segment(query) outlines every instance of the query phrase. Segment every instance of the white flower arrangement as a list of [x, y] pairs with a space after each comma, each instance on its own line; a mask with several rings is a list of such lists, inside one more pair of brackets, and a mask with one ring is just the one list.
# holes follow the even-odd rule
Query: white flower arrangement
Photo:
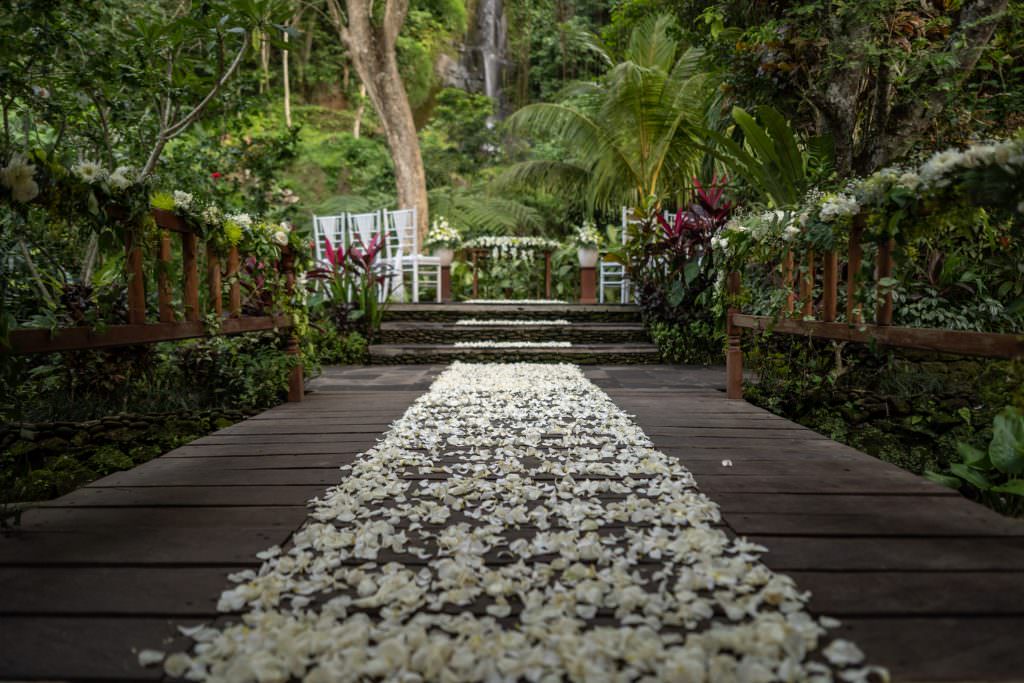
[[541, 237], [497, 236], [482, 236], [468, 241], [463, 245], [467, 248], [484, 249], [489, 250], [492, 258], [497, 259], [509, 259], [518, 261], [533, 260], [536, 251], [552, 251], [561, 246], [557, 241]]
[[0, 183], [10, 191], [13, 200], [20, 203], [28, 203], [38, 196], [40, 189], [34, 177], [36, 169], [35, 165], [31, 163], [24, 154], [15, 153], [4, 167], [0, 171]]
[[174, 207], [176, 212], [185, 212], [191, 209], [193, 205], [194, 198], [192, 194], [178, 190], [173, 191]]
[[[679, 459], [662, 454], [620, 408], [571, 365], [454, 363], [394, 424], [378, 444], [341, 469], [341, 482], [310, 502], [310, 517], [285, 548], [274, 546], [258, 554], [262, 567], [228, 575], [232, 585], [217, 603], [222, 612], [242, 612], [240, 622], [180, 629], [197, 643], [191, 653], [174, 653], [163, 660], [167, 675], [198, 680], [301, 680], [313, 683], [372, 680], [472, 681], [505, 680], [825, 681], [888, 675], [884, 670], [862, 666], [864, 655], [850, 642], [836, 639], [821, 650], [834, 619], [812, 617], [805, 609], [810, 595], [760, 562], [762, 546], [725, 534], [718, 507], [702, 493]], [[165, 653], [148, 649], [139, 653], [141, 663], [156, 665]], [[443, 478], [416, 478], [417, 473], [443, 474]]]
[[828, 196], [821, 205], [819, 211], [819, 218], [825, 222], [832, 222], [838, 219], [855, 216], [859, 212], [860, 207], [856, 200], [851, 196], [844, 194], [835, 194], [837, 195]]
[[601, 236], [596, 227], [593, 221], [588, 220], [576, 229], [575, 242], [579, 247], [595, 249], [600, 247], [601, 240]]
[[573, 346], [571, 342], [567, 341], [488, 341], [458, 341], [453, 344], [456, 348], [500, 349], [525, 348], [569, 348]]
[[472, 319], [460, 319], [455, 322], [455, 326], [567, 326], [571, 324], [570, 321], [563, 319], [547, 320], [529, 319]]
[[451, 226], [446, 217], [442, 216], [438, 216], [433, 221], [423, 246], [430, 248], [441, 248], [454, 249], [458, 247], [461, 242], [461, 235], [457, 229]]

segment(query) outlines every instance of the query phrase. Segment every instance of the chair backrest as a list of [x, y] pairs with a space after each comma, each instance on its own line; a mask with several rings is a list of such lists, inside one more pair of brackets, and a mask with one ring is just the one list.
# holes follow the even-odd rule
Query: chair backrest
[[317, 261], [323, 261], [325, 257], [324, 238], [328, 238], [333, 246], [343, 245], [347, 248], [348, 244], [347, 229], [347, 219], [346, 214], [331, 216], [313, 216], [314, 242]]
[[634, 225], [639, 224], [643, 221], [640, 217], [636, 216], [633, 209], [623, 206], [621, 209], [621, 243], [624, 245], [629, 241], [629, 233], [628, 229], [629, 225]]
[[348, 214], [348, 244], [353, 244], [361, 240], [364, 244], [369, 243], [373, 236], [381, 232], [381, 223], [379, 210], [374, 212], [357, 214]]
[[417, 217], [416, 208], [391, 211], [383, 210], [384, 224], [387, 231], [387, 246], [388, 256], [392, 258], [414, 256], [419, 253], [417, 226]]

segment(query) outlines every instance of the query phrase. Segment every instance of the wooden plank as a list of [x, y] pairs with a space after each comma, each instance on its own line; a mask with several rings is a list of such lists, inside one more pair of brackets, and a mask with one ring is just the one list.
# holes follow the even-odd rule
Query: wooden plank
[[373, 445], [359, 442], [333, 443], [302, 443], [296, 444], [288, 442], [266, 444], [262, 443], [248, 444], [244, 443], [230, 444], [197, 444], [193, 443], [171, 451], [175, 457], [187, 457], [196, 456], [205, 458], [221, 456], [288, 455], [346, 453], [361, 453]]
[[812, 598], [809, 607], [812, 612], [838, 617], [854, 616], [979, 615], [1024, 615], [1024, 599], [1019, 597], [1024, 572], [829, 572], [796, 571], [788, 573], [802, 590], [811, 590]]
[[60, 498], [39, 505], [39, 507], [160, 507], [215, 506], [219, 507], [240, 506], [258, 506], [266, 508], [282, 506], [299, 506], [324, 492], [324, 486], [318, 484], [300, 485], [172, 486], [122, 487], [82, 487]]
[[823, 256], [823, 284], [822, 319], [826, 322], [832, 322], [836, 320], [837, 314], [837, 300], [839, 267], [838, 262], [838, 254], [834, 251], [826, 251]]
[[306, 518], [305, 506], [300, 504], [295, 506], [266, 509], [261, 506], [247, 507], [194, 507], [175, 509], [160, 507], [108, 508], [60, 508], [50, 507], [30, 509], [24, 513], [21, 525], [15, 535], [25, 537], [38, 533], [49, 533], [82, 529], [122, 529], [140, 536], [152, 529], [171, 528], [203, 531], [219, 528], [239, 530], [246, 529], [284, 529], [288, 531], [298, 528]]
[[190, 442], [194, 445], [239, 445], [248, 444], [258, 440], [259, 444], [289, 443], [294, 445], [316, 443], [364, 443], [368, 446], [376, 442], [379, 432], [344, 432], [320, 434], [310, 433], [288, 434], [262, 434], [256, 439], [243, 433], [233, 434], [225, 434], [215, 433]]
[[262, 420], [256, 423], [248, 422], [239, 423], [215, 432], [210, 436], [231, 435], [243, 435], [248, 436], [255, 440], [259, 440], [265, 435], [283, 435], [306, 434], [313, 432], [320, 434], [369, 434], [378, 435], [389, 428], [390, 422], [379, 421], [358, 423], [354, 422], [343, 423], [328, 419], [309, 422], [303, 421], [282, 421]]
[[212, 242], [208, 242], [206, 247], [207, 269], [208, 303], [212, 311], [219, 319], [222, 315], [223, 309], [220, 260], [214, 247]]
[[130, 565], [217, 565], [250, 566], [256, 554], [270, 546], [284, 543], [291, 534], [291, 529], [281, 526], [236, 528], [221, 526], [206, 528], [199, 533], [193, 528], [169, 527], [145, 529], [145, 533], [128, 534], [124, 528], [113, 527], [109, 529], [81, 528], [50, 532], [23, 533], [0, 540], [0, 565], [15, 566]]
[[[10, 352], [15, 354], [44, 353], [90, 348], [104, 348], [137, 344], [147, 344], [208, 336], [208, 331], [203, 323], [196, 321], [117, 325], [107, 326], [101, 331], [86, 327], [63, 328], [52, 332], [47, 329], [26, 329], [14, 330], [10, 334], [12, 348]], [[285, 316], [252, 316], [222, 321], [218, 334], [227, 335], [286, 328], [290, 327], [290, 322]]]
[[697, 478], [698, 486], [713, 498], [721, 492], [767, 493], [828, 493], [893, 494], [897, 493], [959, 496], [956, 492], [905, 472], [891, 472], [885, 471], [869, 478], [860, 473], [823, 477], [819, 474], [804, 476], [785, 475], [773, 476], [759, 474], [727, 475], [706, 474]]
[[799, 570], [824, 571], [900, 571], [919, 572], [942, 571], [1024, 571], [1024, 538], [957, 538], [953, 537], [925, 538], [906, 537], [890, 538], [875, 537], [851, 538], [750, 535], [749, 540], [766, 546], [770, 550], [762, 559], [772, 569], [785, 572]]
[[[204, 467], [188, 468], [166, 468], [143, 470], [139, 468], [113, 474], [89, 485], [106, 487], [115, 486], [162, 486], [239, 485], [243, 486], [256, 485], [311, 485], [318, 484], [326, 487], [337, 484], [341, 476], [337, 468], [321, 469], [213, 469]], [[176, 462], [190, 463], [196, 460], [180, 458]], [[200, 461], [204, 463], [215, 462], [215, 459]]]
[[[85, 615], [94, 614], [117, 615], [165, 615], [217, 617], [216, 603], [220, 593], [231, 585], [226, 576], [230, 572], [238, 571], [236, 567], [0, 567], [0, 584], [5, 587], [0, 593], [0, 615]], [[255, 567], [260, 560], [253, 558]]]
[[175, 625], [167, 618], [67, 617], [26, 617], [9, 616], [0, 618], [0, 632], [3, 636], [3, 645], [0, 649], [0, 675], [3, 679], [126, 681], [163, 680], [162, 667], [141, 668], [137, 660], [137, 650], [149, 648], [176, 651], [187, 649], [189, 642], [176, 631]]
[[[339, 454], [335, 453], [325, 453], [322, 454], [243, 455], [227, 456], [218, 455], [205, 456], [215, 458], [215, 468], [222, 469], [303, 469], [313, 468], [337, 470], [341, 465], [350, 464], [355, 460], [356, 453]], [[200, 455], [163, 457], [168, 460], [183, 460], [195, 463], [204, 457]]]
[[[922, 498], [901, 506], [893, 505], [891, 501], [865, 496], [865, 510], [858, 512], [817, 514], [760, 512], [756, 513], [727, 513], [727, 523], [740, 535], [792, 535], [837, 537], [860, 536], [951, 536], [996, 537], [1009, 536], [1024, 537], [1024, 526], [1011, 520], [970, 515], [945, 507], [942, 502], [946, 497]], [[877, 505], [886, 505], [885, 511], [878, 509]]]
[[1024, 629], [1024, 619], [1015, 617], [940, 618], [845, 618], [840, 628], [833, 632], [833, 636], [852, 640], [864, 648], [870, 662], [886, 666], [897, 681], [1020, 681], [1024, 660], [1020, 644], [1020, 634]]
[[770, 317], [739, 314], [734, 317], [734, 324], [747, 329], [861, 343], [877, 343], [882, 345], [952, 354], [1000, 358], [1011, 358], [1024, 356], [1024, 335], [923, 328], [896, 327], [880, 325], [867, 325], [851, 326], [845, 323], [828, 323], [824, 322], [780, 319], [776, 320]]

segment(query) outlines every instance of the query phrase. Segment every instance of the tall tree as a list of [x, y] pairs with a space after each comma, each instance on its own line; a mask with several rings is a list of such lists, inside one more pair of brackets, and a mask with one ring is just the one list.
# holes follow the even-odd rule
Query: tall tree
[[408, 0], [385, 0], [383, 10], [376, 9], [371, 0], [345, 0], [344, 10], [339, 0], [327, 0], [328, 11], [340, 38], [348, 50], [357, 72], [377, 113], [389, 147], [394, 166], [398, 203], [401, 208], [417, 208], [420, 243], [425, 239], [429, 223], [426, 178], [411, 106], [399, 69], [396, 52], [396, 43], [408, 12]]

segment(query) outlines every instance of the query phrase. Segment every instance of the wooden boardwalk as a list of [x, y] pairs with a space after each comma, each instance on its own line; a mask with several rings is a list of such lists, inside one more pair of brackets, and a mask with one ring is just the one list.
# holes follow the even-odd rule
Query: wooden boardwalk
[[[655, 366], [595, 367], [584, 372], [636, 420], [660, 450], [679, 457], [704, 491], [721, 506], [730, 529], [770, 548], [764, 562], [815, 593], [810, 609], [842, 619], [841, 634], [863, 646], [871, 662], [889, 667], [897, 680], [1021, 680], [1024, 664], [1020, 635], [1024, 630], [1024, 523], [998, 517], [948, 491], [747, 404], [724, 400], [722, 371]], [[282, 406], [181, 448], [129, 472], [115, 474], [25, 515], [23, 529], [0, 540], [0, 679], [154, 680], [161, 672], [139, 667], [131, 648], [181, 649], [187, 645], [175, 625], [223, 619], [214, 608], [228, 572], [259, 566], [254, 554], [286, 539], [306, 518], [305, 501], [337, 481], [337, 468], [366, 448], [429, 384], [439, 367], [414, 366], [336, 371], [321, 379], [305, 403]]]

